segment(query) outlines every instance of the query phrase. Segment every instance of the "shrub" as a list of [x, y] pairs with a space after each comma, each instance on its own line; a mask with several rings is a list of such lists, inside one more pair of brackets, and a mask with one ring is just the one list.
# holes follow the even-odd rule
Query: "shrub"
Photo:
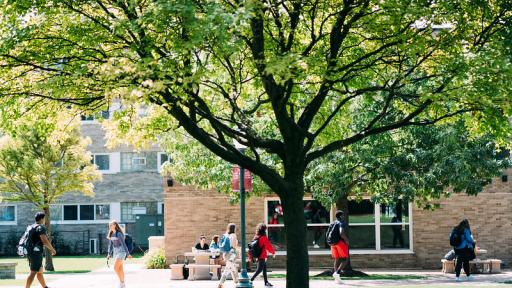
[[162, 249], [158, 249], [160, 250], [157, 250], [145, 253], [144, 260], [144, 264], [147, 269], [164, 269], [166, 263], [164, 250]]

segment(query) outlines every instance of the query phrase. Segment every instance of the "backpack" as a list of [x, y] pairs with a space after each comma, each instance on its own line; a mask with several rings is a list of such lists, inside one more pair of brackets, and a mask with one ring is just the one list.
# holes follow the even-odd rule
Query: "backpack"
[[31, 224], [33, 225], [28, 225], [24, 233], [20, 239], [17, 246], [17, 254], [22, 257], [24, 257], [28, 255], [30, 250], [32, 252], [33, 244], [32, 238], [37, 226], [40, 226], [37, 224]]
[[454, 228], [451, 232], [449, 237], [450, 245], [453, 247], [457, 247], [461, 245], [462, 241], [462, 235]]
[[335, 245], [336, 244], [340, 241], [341, 241], [340, 228], [341, 223], [338, 221], [334, 221], [336, 222], [331, 223], [327, 231], [326, 236], [327, 243], [331, 246]]
[[132, 254], [130, 253], [132, 252], [134, 247], [133, 243], [133, 239], [131, 235], [127, 234], [123, 235], [125, 236], [125, 243], [128, 249], [128, 253]]
[[259, 258], [259, 257], [262, 253], [263, 249], [259, 245], [259, 241], [260, 237], [259, 237], [255, 239], [254, 239], [248, 244], [249, 252], [250, 256], [254, 258]]
[[230, 251], [231, 249], [230, 239], [228, 234], [223, 234], [221, 238], [219, 243], [219, 247], [221, 252], [225, 252], [226, 253]]

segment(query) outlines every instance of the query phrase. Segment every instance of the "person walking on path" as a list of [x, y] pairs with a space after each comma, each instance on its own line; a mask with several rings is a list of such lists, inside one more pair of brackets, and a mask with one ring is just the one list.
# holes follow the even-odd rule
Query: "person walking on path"
[[30, 288], [36, 275], [40, 285], [44, 288], [48, 288], [45, 281], [43, 274], [43, 268], [42, 264], [43, 258], [43, 246], [47, 247], [47, 248], [53, 256], [56, 255], [56, 251], [48, 240], [46, 227], [44, 225], [46, 215], [42, 212], [37, 212], [35, 215], [35, 222], [32, 226], [33, 231], [29, 232], [29, 237], [28, 241], [31, 243], [30, 248], [27, 252], [27, 256], [29, 264], [30, 269], [30, 273], [26, 281], [25, 288]]
[[339, 210], [335, 213], [336, 220], [330, 224], [326, 237], [328, 243], [331, 247], [331, 254], [334, 259], [334, 271], [333, 276], [337, 284], [341, 284], [341, 280], [340, 275], [343, 271], [348, 263], [349, 254], [348, 249], [349, 241], [347, 233], [348, 227], [344, 219], [344, 215], [343, 211]]
[[225, 268], [217, 288], [223, 288], [223, 285], [228, 275], [231, 274], [234, 281], [236, 284], [238, 281], [238, 271], [235, 263], [237, 256], [237, 252], [238, 242], [237, 237], [235, 233], [236, 227], [234, 223], [228, 223], [226, 233], [222, 237], [219, 244], [220, 251], [223, 253], [224, 260], [226, 264]]
[[115, 262], [114, 265], [114, 270], [119, 279], [119, 283], [118, 288], [125, 288], [125, 278], [123, 262], [126, 258], [131, 259], [132, 257], [127, 246], [125, 242], [125, 237], [124, 232], [119, 225], [117, 221], [114, 220], [109, 223], [109, 229], [108, 236], [109, 242], [107, 259], [113, 258]]
[[267, 236], [266, 237], [267, 226], [261, 222], [257, 227], [255, 235], [253, 239], [258, 241], [257, 244], [260, 247], [261, 251], [260, 255], [257, 258], [257, 269], [251, 278], [252, 283], [258, 275], [263, 272], [265, 287], [274, 287], [268, 280], [267, 273], [267, 250], [275, 259], [275, 251]]
[[456, 276], [456, 281], [461, 282], [460, 275], [461, 270], [463, 267], [469, 281], [473, 279], [470, 273], [469, 261], [474, 259], [475, 255], [474, 251], [475, 243], [471, 233], [469, 222], [467, 219], [463, 219], [456, 227], [454, 227], [450, 235], [450, 241], [454, 248], [456, 256], [456, 264], [455, 268]]

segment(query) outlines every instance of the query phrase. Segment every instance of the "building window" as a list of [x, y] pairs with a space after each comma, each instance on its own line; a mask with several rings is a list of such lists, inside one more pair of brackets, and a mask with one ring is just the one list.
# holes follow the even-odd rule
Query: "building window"
[[85, 121], [90, 122], [94, 121], [97, 119], [109, 119], [110, 117], [110, 113], [108, 109], [98, 112], [93, 114], [81, 115], [81, 121]]
[[158, 214], [158, 207], [157, 202], [125, 202], [121, 204], [121, 222], [135, 222], [135, 217], [137, 214], [141, 214], [154, 215]]
[[[307, 230], [306, 235], [308, 247], [310, 249], [319, 250], [323, 249], [325, 250], [330, 248], [326, 242], [325, 235], [330, 222], [330, 215], [329, 210], [322, 205], [319, 201], [313, 200], [303, 200], [304, 214], [307, 224]], [[279, 200], [272, 199], [266, 201], [266, 222], [268, 226], [268, 234], [270, 240], [278, 250], [286, 250], [284, 228], [284, 215], [282, 207]]]
[[12, 222], [16, 221], [16, 208], [14, 205], [10, 205], [8, 206], [0, 206], [0, 222]]
[[110, 155], [106, 154], [95, 154], [92, 156], [91, 163], [97, 166], [97, 169], [101, 171], [105, 171], [110, 170]]
[[76, 205], [52, 205], [50, 208], [50, 216], [53, 221], [86, 221], [109, 220], [110, 218], [110, 204], [84, 204], [82, 205], [78, 204]]
[[[360, 201], [350, 200], [348, 203], [349, 227], [350, 248], [353, 252], [358, 253], [393, 253], [392, 250], [411, 251], [412, 238], [411, 228], [412, 219], [410, 212], [411, 204], [406, 201], [399, 201], [388, 204], [374, 204], [367, 198]], [[307, 241], [309, 251], [319, 251], [327, 254], [330, 248], [326, 243], [325, 234], [332, 219], [328, 209], [324, 207], [316, 200], [304, 200], [304, 214], [307, 224]], [[275, 199], [267, 199], [265, 208], [266, 220], [268, 227], [268, 234], [271, 241], [278, 250], [286, 250], [285, 241], [283, 210], [279, 200]]]
[[158, 161], [157, 152], [142, 152], [138, 153], [132, 152], [121, 152], [121, 171], [124, 172], [152, 171], [158, 171]]
[[132, 160], [132, 165], [135, 166], [145, 166], [146, 164], [146, 158], [144, 157], [133, 157]]
[[63, 208], [63, 213], [64, 217], [63, 220], [68, 221], [74, 221], [78, 220], [78, 205], [64, 205]]
[[162, 165], [171, 161], [171, 159], [169, 155], [163, 152], [159, 152], [158, 155], [158, 161], [157, 165], [158, 169], [158, 172], [160, 172], [162, 168]]

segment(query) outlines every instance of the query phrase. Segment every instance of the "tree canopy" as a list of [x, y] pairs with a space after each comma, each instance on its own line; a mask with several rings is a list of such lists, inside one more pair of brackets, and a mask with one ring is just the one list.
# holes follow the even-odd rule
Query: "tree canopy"
[[[155, 123], [166, 131], [180, 127], [214, 154], [229, 162], [241, 165], [253, 172], [281, 198], [286, 215], [285, 220], [288, 245], [288, 287], [307, 287], [307, 253], [304, 238], [305, 221], [300, 220], [305, 172], [312, 163], [330, 153], [343, 150], [372, 136], [411, 126], [426, 126], [459, 118], [474, 136], [492, 132], [500, 145], [510, 140], [511, 91], [510, 41], [512, 20], [510, 1], [349, 0], [291, 1], [108, 1], [104, 0], [86, 1], [6, 1], [0, 10], [0, 96], [53, 99], [95, 110], [119, 98], [126, 104], [155, 104], [173, 121]], [[232, 138], [247, 146], [250, 153], [243, 155], [233, 146]]]

